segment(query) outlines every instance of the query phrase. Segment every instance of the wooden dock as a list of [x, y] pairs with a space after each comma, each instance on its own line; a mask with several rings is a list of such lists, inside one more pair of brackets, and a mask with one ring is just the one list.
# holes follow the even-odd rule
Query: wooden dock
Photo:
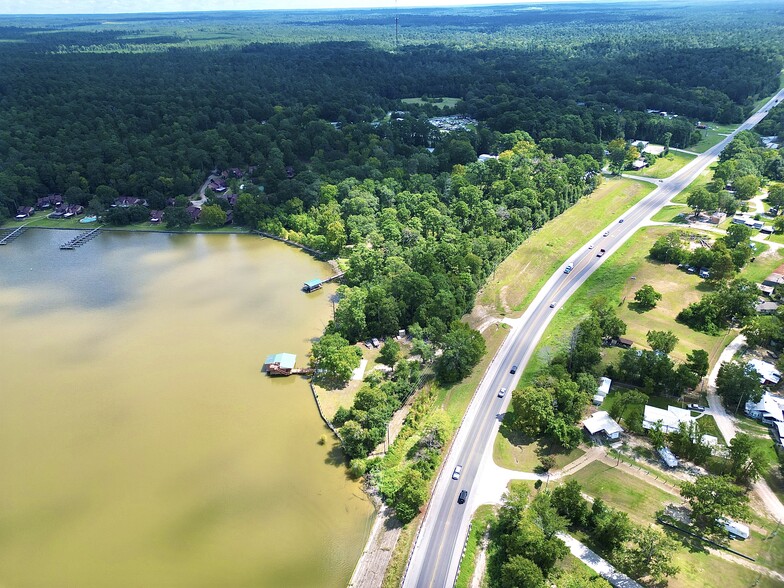
[[93, 238], [97, 237], [100, 232], [100, 228], [94, 228], [81, 233], [72, 239], [62, 244], [59, 248], [62, 250], [73, 250], [92, 240]]
[[0, 238], [0, 245], [4, 245], [9, 244], [12, 242], [27, 230], [27, 227], [22, 226], [12, 230], [4, 234]]
[[345, 273], [341, 271], [330, 277], [322, 281], [322, 283], [328, 283], [339, 279], [343, 277]]

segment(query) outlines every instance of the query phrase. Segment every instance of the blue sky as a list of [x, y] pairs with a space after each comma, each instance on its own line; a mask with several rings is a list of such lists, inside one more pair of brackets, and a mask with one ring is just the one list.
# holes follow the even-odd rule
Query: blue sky
[[[395, 0], [0, 0], [0, 14], [77, 14], [81, 13], [94, 14], [143, 12], [173, 12], [188, 11], [231, 10], [289, 9], [395, 7]], [[420, 6], [488, 5], [505, 4], [527, 4], [526, 0], [398, 0], [397, 4], [401, 9]], [[555, 1], [553, 0], [539, 0], [536, 4]]]

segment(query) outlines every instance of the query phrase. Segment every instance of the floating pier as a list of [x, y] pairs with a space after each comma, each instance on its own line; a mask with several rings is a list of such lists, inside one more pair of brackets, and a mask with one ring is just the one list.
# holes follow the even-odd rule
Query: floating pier
[[9, 244], [12, 242], [27, 230], [27, 227], [18, 227], [5, 234], [0, 237], [0, 245], [4, 245]]
[[100, 228], [93, 228], [95, 229], [88, 230], [81, 233], [72, 239], [60, 245], [60, 250], [73, 250], [98, 236], [100, 232]]

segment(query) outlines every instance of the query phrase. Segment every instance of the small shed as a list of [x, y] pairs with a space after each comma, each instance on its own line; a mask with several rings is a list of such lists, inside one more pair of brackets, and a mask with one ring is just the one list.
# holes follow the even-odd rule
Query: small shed
[[629, 339], [622, 337], [618, 337], [618, 346], [625, 348], [631, 348], [633, 344], [633, 341]]
[[314, 292], [322, 287], [323, 281], [319, 279], [314, 279], [304, 283], [302, 290], [307, 293]]
[[613, 419], [609, 415], [606, 411], [598, 411], [583, 422], [583, 427], [592, 435], [602, 432], [611, 440], [618, 439], [623, 430], [619, 424]]
[[593, 404], [599, 405], [603, 403], [606, 397], [610, 390], [612, 379], [605, 377], [601, 377], [599, 383], [596, 394], [593, 397]]
[[269, 375], [290, 375], [295, 366], [296, 360], [296, 355], [288, 353], [280, 353], [269, 355], [265, 360], [262, 370]]

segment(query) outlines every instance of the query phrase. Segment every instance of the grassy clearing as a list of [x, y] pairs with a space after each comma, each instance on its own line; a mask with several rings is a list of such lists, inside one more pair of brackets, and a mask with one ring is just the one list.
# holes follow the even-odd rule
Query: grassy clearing
[[97, 222], [91, 223], [80, 223], [79, 219], [84, 217], [76, 217], [68, 219], [50, 219], [45, 216], [36, 215], [24, 222], [10, 220], [3, 224], [1, 228], [16, 228], [23, 225], [32, 228], [66, 229], [75, 230], [87, 230], [99, 227], [107, 231], [154, 232], [203, 233], [221, 233], [240, 234], [249, 233], [247, 229], [232, 225], [228, 225], [216, 228], [207, 227], [199, 223], [194, 224], [183, 230], [171, 230], [162, 225], [158, 225], [145, 222], [118, 227], [103, 225]]
[[482, 505], [477, 509], [472, 518], [472, 526], [466, 543], [464, 555], [460, 567], [460, 572], [455, 583], [455, 588], [468, 588], [471, 584], [472, 579], [476, 568], [476, 560], [481, 544], [484, 535], [495, 516], [495, 508], [491, 505]]
[[426, 105], [428, 104], [436, 106], [440, 108], [452, 108], [462, 99], [451, 97], [439, 97], [428, 100], [424, 100], [421, 98], [405, 98], [400, 101], [405, 104]]
[[687, 207], [682, 205], [670, 205], [665, 206], [652, 216], [651, 220], [658, 222], [670, 222], [683, 224], [687, 224], [688, 222], [685, 217], [692, 210]]
[[696, 157], [695, 155], [674, 151], [670, 151], [666, 156], [658, 157], [654, 165], [634, 172], [634, 175], [660, 179], [667, 178], [682, 168]]
[[[769, 577], [735, 563], [725, 560], [714, 554], [706, 551], [681, 549], [677, 551], [673, 560], [680, 570], [677, 575], [669, 580], [668, 587], [673, 588], [719, 588], [736, 587], [781, 588], [781, 583]], [[668, 533], [674, 540], [681, 540], [684, 536], [673, 531]]]
[[[557, 313], [545, 332], [535, 354], [539, 361], [543, 361], [564, 345], [575, 326], [589, 314], [590, 301], [601, 295], [610, 300], [619, 300], [618, 316], [627, 323], [626, 337], [630, 339], [639, 347], [646, 347], [646, 333], [650, 330], [670, 330], [680, 339], [671, 357], [678, 361], [685, 361], [687, 353], [694, 349], [704, 349], [711, 354], [713, 362], [732, 337], [732, 333], [717, 337], [694, 331], [685, 326], [675, 322], [674, 317], [687, 305], [700, 299], [702, 295], [697, 286], [704, 288], [704, 281], [695, 275], [680, 271], [673, 265], [667, 265], [647, 259], [649, 249], [658, 237], [675, 229], [668, 227], [644, 227], [639, 231], [591, 275], [588, 279]], [[656, 308], [645, 312], [639, 312], [629, 307], [627, 301], [632, 301], [634, 293], [644, 284], [648, 284], [663, 295]]]
[[[544, 439], [532, 439], [512, 430], [507, 425], [502, 425], [500, 432], [495, 439], [493, 455], [495, 463], [500, 466], [512, 470], [526, 472], [534, 472], [540, 467], [540, 458], [545, 455], [551, 455], [555, 460], [554, 470], [561, 469], [585, 454], [584, 450], [579, 448], [569, 451], [565, 451], [559, 446]], [[508, 413], [505, 418], [510, 418]]]
[[700, 131], [702, 138], [696, 145], [689, 148], [689, 150], [699, 153], [703, 153], [712, 147], [716, 145], [726, 138], [726, 136], [737, 129], [739, 125], [727, 125], [715, 123], [706, 123], [708, 129]]
[[784, 250], [780, 249], [771, 249], [768, 245], [761, 243], [754, 243], [756, 247], [755, 261], [746, 265], [741, 272], [740, 276], [746, 278], [755, 283], [763, 281], [764, 279], [784, 262]]
[[653, 523], [657, 511], [663, 508], [665, 504], [672, 502], [679, 503], [681, 499], [651, 485], [640, 479], [630, 475], [613, 466], [598, 462], [594, 462], [574, 473], [570, 478], [576, 479], [581, 485], [585, 493], [596, 498], [600, 498], [610, 505], [628, 513], [631, 518], [639, 523], [648, 524]]
[[584, 244], [611, 221], [651, 192], [656, 187], [652, 184], [621, 178], [613, 178], [606, 181], [592, 194], [583, 198], [571, 208], [551, 221], [532, 235], [498, 267], [491, 278], [477, 297], [477, 303], [487, 307], [502, 315], [513, 312], [519, 315], [527, 307], [549, 277], [577, 248]]

